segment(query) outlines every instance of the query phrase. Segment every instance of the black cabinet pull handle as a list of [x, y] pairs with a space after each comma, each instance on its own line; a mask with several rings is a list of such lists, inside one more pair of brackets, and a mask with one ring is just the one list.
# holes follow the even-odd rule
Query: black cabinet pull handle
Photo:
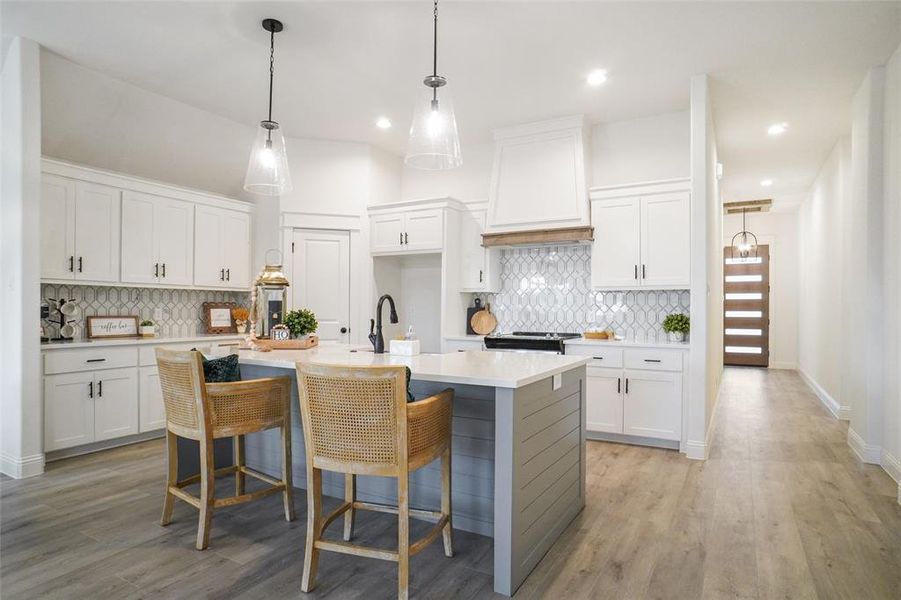
[[156, 263], [154, 269], [154, 277], [159, 277], [159, 263]]
[[645, 279], [646, 277], [646, 268], [644, 264], [642, 264], [642, 279]]
[[659, 359], [644, 359], [644, 362], [651, 363], [659, 363], [662, 361]]
[[101, 379], [98, 383], [98, 396], [101, 397], [102, 397], [102, 381]]
[[86, 362], [89, 363], [103, 362], [107, 359], [103, 358], [95, 358], [93, 359], [87, 359]]
[[625, 393], [628, 394], [629, 392], [629, 380], [627, 377], [625, 380]]
[[226, 281], [230, 281], [230, 269], [226, 269]]
[[162, 277], [166, 278], [166, 265], [164, 262], [162, 265]]
[[621, 378], [618, 377], [617, 380], [617, 392], [618, 394], [621, 393]]
[[70, 272], [74, 272], [74, 256], [70, 256], [69, 259], [69, 270]]
[[93, 381], [92, 381], [90, 382], [89, 383], [89, 398], [93, 398]]
[[79, 257], [78, 262], [78, 272], [82, 272], [83, 270], [83, 257]]
[[591, 357], [596, 360], [603, 360], [604, 357], [596, 356]]
[[224, 281], [225, 279], [225, 270], [224, 268], [220, 270], [220, 281]]
[[399, 242], [402, 246], [404, 242], [403, 239], [403, 232], [400, 232], [399, 235]]
[[634, 266], [634, 279], [638, 280], [638, 268], [637, 264], [635, 265]]
[[410, 243], [408, 241], [408, 233], [405, 232], [404, 235], [404, 243], [406, 244]]
[[483, 282], [483, 270], [480, 269], [479, 272], [479, 281], [480, 283]]

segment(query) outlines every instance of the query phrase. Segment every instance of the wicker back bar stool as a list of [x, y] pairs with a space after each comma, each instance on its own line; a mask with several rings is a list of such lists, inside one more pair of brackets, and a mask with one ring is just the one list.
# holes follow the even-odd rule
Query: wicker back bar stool
[[[398, 598], [408, 599], [409, 558], [424, 548], [442, 534], [445, 556], [452, 557], [451, 484], [451, 428], [453, 389], [408, 404], [406, 394], [406, 372], [404, 366], [339, 366], [297, 363], [297, 372], [300, 404], [306, 447], [308, 521], [302, 583], [302, 590], [307, 593], [315, 587], [319, 553], [323, 550], [398, 562]], [[398, 514], [398, 548], [394, 551], [349, 543], [353, 534], [354, 512], [359, 509]], [[416, 510], [410, 507], [408, 474], [437, 459], [441, 458], [441, 511]], [[356, 475], [397, 477], [397, 507], [356, 501]], [[322, 514], [322, 470], [345, 473], [345, 498], [342, 504], [327, 515]], [[409, 517], [436, 522], [427, 534], [410, 544]], [[325, 528], [343, 514], [344, 518], [343, 542], [322, 539]]]
[[[294, 521], [294, 513], [291, 461], [290, 376], [224, 383], [205, 383], [201, 353], [196, 351], [177, 351], [155, 349], [166, 416], [167, 464], [166, 490], [161, 525], [170, 524], [175, 498], [181, 499], [200, 510], [196, 549], [201, 550], [208, 548], [211, 522], [214, 509], [255, 500], [276, 493], [283, 493], [285, 520]], [[280, 427], [282, 446], [282, 478], [279, 480], [244, 466], [244, 434]], [[200, 474], [179, 481], [177, 477], [178, 463], [177, 436], [199, 441], [200, 450]], [[213, 439], [232, 437], [234, 441], [235, 465], [218, 469], [214, 467]], [[215, 498], [215, 478], [227, 474], [235, 474], [235, 496]], [[245, 493], [245, 476], [250, 476], [270, 485], [262, 490]], [[191, 495], [182, 488], [200, 482], [200, 497]]]

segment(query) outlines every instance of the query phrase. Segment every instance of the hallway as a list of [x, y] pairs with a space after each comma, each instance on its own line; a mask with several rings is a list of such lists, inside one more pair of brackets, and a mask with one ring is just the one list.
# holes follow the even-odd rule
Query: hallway
[[693, 463], [672, 452], [603, 443], [590, 444], [588, 504], [582, 515], [528, 579], [516, 598], [901, 598], [901, 509], [896, 500], [898, 487], [879, 466], [861, 464], [846, 445], [847, 424], [834, 419], [794, 371], [732, 367], [725, 369], [709, 460]]

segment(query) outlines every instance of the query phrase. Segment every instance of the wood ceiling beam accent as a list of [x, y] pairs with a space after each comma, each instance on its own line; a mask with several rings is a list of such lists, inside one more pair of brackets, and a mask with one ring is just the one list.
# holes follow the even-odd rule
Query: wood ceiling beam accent
[[558, 243], [576, 243], [593, 241], [593, 234], [594, 228], [589, 226], [563, 228], [496, 233], [482, 233], [482, 247], [553, 244]]
[[749, 212], [766, 212], [772, 207], [773, 199], [757, 199], [759, 200], [735, 201], [726, 202], [723, 204], [724, 212], [729, 214], [741, 213], [743, 209]]

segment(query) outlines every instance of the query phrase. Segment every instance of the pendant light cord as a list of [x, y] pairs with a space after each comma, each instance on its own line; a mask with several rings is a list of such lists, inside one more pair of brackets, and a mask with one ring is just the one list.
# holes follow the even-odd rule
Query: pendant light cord
[[434, 0], [433, 19], [433, 76], [437, 76], [437, 42], [438, 20], [438, 0]]
[[274, 28], [270, 33], [271, 36], [270, 41], [270, 66], [269, 97], [268, 120], [272, 121], [273, 86], [274, 74]]

